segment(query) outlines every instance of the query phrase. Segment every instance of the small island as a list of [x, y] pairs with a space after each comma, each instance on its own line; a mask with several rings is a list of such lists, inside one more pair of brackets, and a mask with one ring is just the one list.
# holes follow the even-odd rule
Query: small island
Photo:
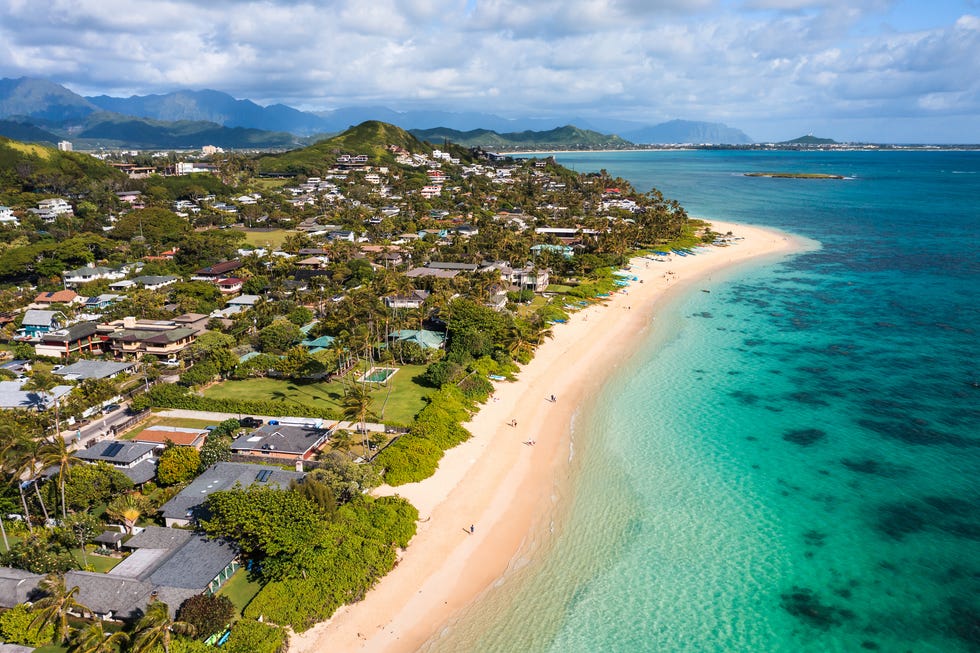
[[744, 176], [751, 177], [783, 178], [802, 179], [836, 179], [841, 180], [846, 178], [842, 175], [819, 173], [804, 173], [782, 172], [751, 172], [743, 174]]

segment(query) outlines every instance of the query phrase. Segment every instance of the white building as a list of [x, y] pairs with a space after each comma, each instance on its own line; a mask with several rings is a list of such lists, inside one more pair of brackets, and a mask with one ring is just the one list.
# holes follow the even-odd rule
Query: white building
[[57, 146], [59, 151], [73, 151], [73, 146], [72, 142], [65, 140], [58, 142]]

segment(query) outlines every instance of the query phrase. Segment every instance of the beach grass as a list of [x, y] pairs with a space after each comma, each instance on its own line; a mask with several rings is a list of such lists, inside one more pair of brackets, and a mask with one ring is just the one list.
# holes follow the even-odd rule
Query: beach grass
[[[307, 383], [271, 378], [258, 378], [242, 380], [230, 380], [212, 386], [204, 391], [204, 397], [219, 399], [250, 400], [258, 399], [300, 404], [318, 409], [333, 415], [341, 415], [343, 411], [343, 400], [347, 381], [339, 380]], [[425, 371], [425, 365], [392, 366], [399, 369], [385, 385], [369, 384], [372, 401], [372, 412], [384, 423], [408, 425], [425, 404], [425, 398], [432, 390], [415, 382], [414, 378]], [[348, 378], [352, 380], [357, 378], [353, 372]]]

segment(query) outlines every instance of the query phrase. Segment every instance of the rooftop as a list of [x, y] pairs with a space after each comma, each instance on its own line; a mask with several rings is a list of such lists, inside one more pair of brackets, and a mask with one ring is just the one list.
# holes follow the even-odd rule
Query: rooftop
[[103, 440], [86, 449], [80, 449], [74, 453], [77, 458], [87, 461], [105, 461], [111, 464], [124, 465], [133, 463], [154, 450], [157, 446], [150, 444], [118, 440]]
[[52, 372], [71, 380], [96, 379], [107, 378], [119, 373], [133, 369], [138, 365], [134, 362], [115, 362], [92, 360], [82, 360]]
[[254, 484], [282, 488], [286, 488], [292, 480], [302, 480], [304, 473], [289, 471], [273, 466], [256, 464], [220, 462], [203, 473], [172, 499], [162, 506], [161, 511], [165, 518], [178, 519], [189, 519], [197, 508], [206, 501], [208, 495], [214, 492], [228, 490], [238, 485], [244, 488]]
[[307, 425], [297, 425], [281, 424], [268, 424], [250, 433], [239, 437], [233, 442], [231, 447], [233, 452], [252, 451], [260, 451], [283, 455], [303, 455], [324, 442], [329, 434], [328, 430]]

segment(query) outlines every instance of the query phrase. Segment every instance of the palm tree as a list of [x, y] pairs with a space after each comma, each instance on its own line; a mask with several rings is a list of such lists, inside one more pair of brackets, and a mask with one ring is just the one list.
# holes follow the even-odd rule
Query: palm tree
[[149, 503], [146, 497], [138, 492], [131, 492], [114, 498], [108, 505], [105, 513], [112, 518], [122, 520], [128, 532], [131, 534], [136, 523], [143, 514], [149, 510]]
[[102, 620], [96, 620], [85, 628], [74, 633], [73, 640], [69, 653], [118, 653], [122, 645], [129, 641], [128, 635], [121, 631], [109, 634], [105, 632]]
[[78, 586], [67, 589], [63, 575], [58, 574], [49, 574], [40, 582], [39, 587], [47, 596], [35, 602], [31, 609], [35, 614], [30, 627], [39, 629], [50, 623], [55, 626], [55, 641], [59, 643], [67, 639], [70, 631], [68, 617], [70, 612], [82, 613], [91, 611], [77, 600]]
[[159, 645], [165, 653], [169, 653], [173, 633], [189, 635], [193, 635], [195, 631], [194, 626], [186, 622], [176, 620], [171, 616], [167, 604], [161, 601], [153, 600], [147, 607], [144, 615], [139, 621], [133, 636], [130, 653], [147, 653]]
[[62, 516], [67, 517], [65, 493], [65, 478], [70, 467], [81, 461], [73, 454], [62, 437], [56, 437], [53, 442], [47, 443], [40, 448], [42, 469], [58, 466], [58, 479], [61, 498]]
[[[21, 387], [28, 390], [35, 390], [49, 400], [52, 398], [50, 391], [59, 384], [60, 380], [55, 375], [51, 373], [49, 368], [37, 366], [33, 369], [30, 379]], [[54, 398], [56, 434], [60, 437], [60, 398]], [[47, 409], [48, 400], [43, 402], [44, 409]]]
[[7, 446], [4, 451], [5, 462], [10, 466], [12, 477], [18, 484], [29, 530], [32, 530], [27, 501], [24, 492], [24, 488], [33, 485], [44, 516], [45, 525], [49, 518], [48, 513], [36, 481], [36, 475], [41, 456], [40, 450], [43, 445], [42, 441], [22, 433], [17, 435]]
[[[364, 384], [353, 383], [346, 390], [343, 402], [343, 415], [352, 420], [356, 420], [359, 424], [359, 429], [362, 435], [366, 437], [366, 421], [369, 417], [373, 417], [373, 413], [371, 409], [372, 399], [368, 390]], [[366, 451], [368, 446], [362, 441]]]

